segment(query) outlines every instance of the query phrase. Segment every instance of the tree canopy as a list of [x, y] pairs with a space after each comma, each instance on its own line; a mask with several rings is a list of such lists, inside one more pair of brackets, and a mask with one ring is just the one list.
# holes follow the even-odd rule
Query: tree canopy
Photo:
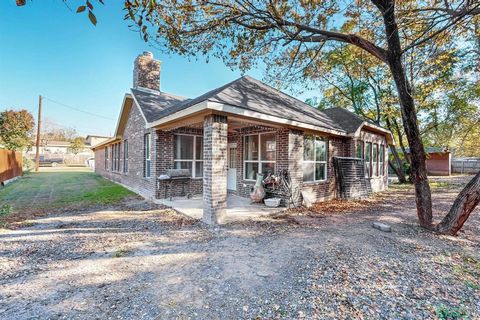
[[35, 122], [32, 114], [28, 111], [23, 109], [18, 111], [12, 110], [6, 110], [0, 113], [0, 142], [6, 149], [23, 151], [32, 145], [32, 135]]

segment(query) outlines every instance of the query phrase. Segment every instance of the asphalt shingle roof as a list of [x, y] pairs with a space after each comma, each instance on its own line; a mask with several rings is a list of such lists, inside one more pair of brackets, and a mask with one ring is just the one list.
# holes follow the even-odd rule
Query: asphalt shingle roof
[[133, 94], [148, 122], [152, 122], [187, 108], [204, 101], [208, 101], [220, 103], [273, 116], [317, 126], [321, 128], [339, 131], [347, 133], [355, 132], [365, 120], [351, 112], [342, 108], [333, 108], [321, 111], [303, 102], [248, 76], [244, 76], [193, 99], [189, 99], [165, 93], [161, 93], [132, 89]]
[[164, 114], [167, 113], [168, 114], [173, 107], [178, 104], [189, 99], [182, 97], [176, 96], [168, 93], [160, 92], [154, 92], [136, 89], [130, 89], [135, 98], [147, 121], [148, 122], [152, 122], [157, 120], [165, 116]]

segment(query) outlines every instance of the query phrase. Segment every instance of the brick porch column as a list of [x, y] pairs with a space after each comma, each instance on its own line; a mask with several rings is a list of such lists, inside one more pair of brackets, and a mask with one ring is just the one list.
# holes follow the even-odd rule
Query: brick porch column
[[225, 217], [227, 205], [227, 132], [228, 130], [227, 117], [220, 115], [207, 115], [204, 120], [203, 146], [204, 152], [203, 205], [203, 221], [211, 225], [221, 223]]
[[288, 170], [291, 178], [292, 186], [292, 191], [296, 193], [298, 197], [296, 205], [301, 205], [301, 198], [300, 194], [302, 190], [303, 178], [303, 164], [304, 142], [304, 136], [303, 132], [296, 130], [290, 130], [288, 133]]

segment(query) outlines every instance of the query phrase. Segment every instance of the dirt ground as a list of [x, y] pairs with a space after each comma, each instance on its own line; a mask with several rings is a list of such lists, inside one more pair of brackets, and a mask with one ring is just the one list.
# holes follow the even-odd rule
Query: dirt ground
[[[480, 319], [480, 209], [476, 209], [458, 237], [437, 236], [416, 226], [414, 195], [410, 187], [397, 187], [371, 201], [345, 204], [329, 203], [317, 206], [313, 211], [294, 212], [275, 219], [232, 224], [213, 229], [181, 216], [170, 210], [159, 209], [139, 200], [108, 208], [38, 218], [22, 229], [0, 232], [0, 319], [284, 319], [288, 318], [323, 319]], [[445, 213], [466, 177], [440, 179], [433, 188], [436, 218]], [[393, 226], [390, 234], [371, 228], [373, 221], [380, 221]]]

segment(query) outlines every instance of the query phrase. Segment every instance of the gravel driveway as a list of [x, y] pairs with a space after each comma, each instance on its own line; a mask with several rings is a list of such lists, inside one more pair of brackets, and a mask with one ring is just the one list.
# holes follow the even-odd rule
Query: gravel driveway
[[[5, 319], [227, 319], [277, 318], [360, 319], [426, 319], [463, 317], [473, 319], [480, 317], [480, 227], [479, 208], [474, 212], [459, 237], [438, 236], [417, 227], [414, 209], [414, 198], [410, 188], [389, 193], [362, 209], [344, 213], [294, 213], [282, 218], [226, 225], [218, 229], [211, 229], [168, 210], [155, 208], [144, 202], [130, 203], [115, 207], [48, 217], [35, 220], [33, 225], [22, 229], [0, 233], [0, 318]], [[457, 179], [443, 189], [434, 189], [435, 211], [438, 215], [446, 210], [463, 180]], [[371, 228], [372, 221], [382, 221], [393, 226], [390, 234]]]

